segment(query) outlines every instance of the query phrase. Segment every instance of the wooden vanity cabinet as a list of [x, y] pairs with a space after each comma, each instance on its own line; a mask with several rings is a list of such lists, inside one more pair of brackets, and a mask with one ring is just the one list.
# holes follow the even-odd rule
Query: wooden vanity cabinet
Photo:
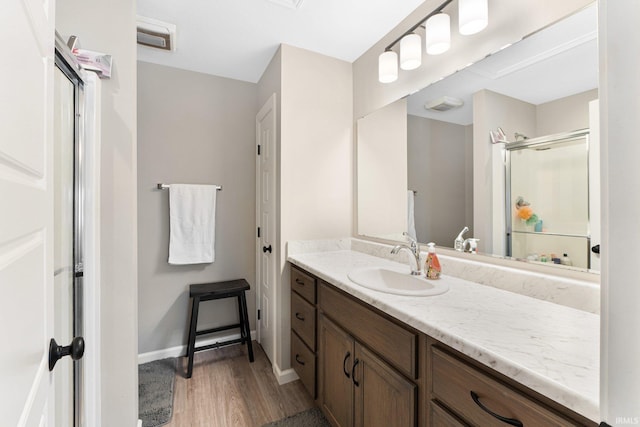
[[291, 267], [291, 364], [312, 398], [317, 398], [316, 379], [317, 351], [316, 340], [316, 319], [317, 315], [316, 300], [316, 278], [292, 265]]
[[509, 424], [530, 427], [563, 427], [578, 426], [597, 427], [597, 424], [434, 339], [413, 329], [375, 308], [298, 268], [291, 265], [291, 286], [292, 364], [306, 388], [334, 427], [501, 427]]
[[[362, 306], [321, 281], [319, 285], [319, 304], [320, 308], [318, 340], [319, 356], [319, 402], [326, 416], [335, 427], [386, 427], [390, 426], [409, 427], [417, 425], [417, 384], [406, 377], [391, 363], [382, 359], [377, 353], [379, 349], [374, 346], [369, 348], [372, 342], [395, 342], [398, 336], [378, 336], [383, 331], [395, 331], [398, 325], [368, 309], [367, 319], [369, 323], [363, 324], [358, 322], [357, 313]], [[407, 347], [416, 353], [415, 341], [417, 337], [415, 333], [402, 329], [406, 336], [413, 336], [414, 343]], [[343, 316], [349, 316], [351, 320], [339, 325], [335, 322]], [[415, 369], [404, 365], [401, 369], [415, 374]], [[385, 344], [382, 351], [389, 352]], [[415, 361], [415, 357], [404, 359]]]

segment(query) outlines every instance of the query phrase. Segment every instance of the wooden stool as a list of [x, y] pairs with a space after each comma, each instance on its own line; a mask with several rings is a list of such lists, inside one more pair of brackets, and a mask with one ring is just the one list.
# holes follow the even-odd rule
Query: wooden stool
[[[202, 351], [227, 345], [239, 343], [244, 344], [246, 340], [250, 362], [254, 361], [247, 307], [246, 302], [245, 291], [250, 289], [250, 285], [243, 279], [236, 280], [199, 284], [193, 284], [189, 286], [192, 303], [192, 308], [187, 352], [188, 362], [187, 378], [191, 378], [192, 374], [194, 353], [198, 351]], [[238, 301], [239, 323], [214, 328], [200, 331], [197, 331], [197, 323], [199, 307], [200, 302], [237, 296]], [[226, 330], [240, 327], [240, 338], [216, 343], [209, 345], [199, 347], [195, 347], [195, 342], [196, 336], [203, 335]]]

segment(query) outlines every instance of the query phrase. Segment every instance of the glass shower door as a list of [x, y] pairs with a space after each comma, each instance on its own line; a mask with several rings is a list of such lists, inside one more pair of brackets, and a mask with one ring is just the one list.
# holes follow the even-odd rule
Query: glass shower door
[[572, 133], [533, 139], [507, 147], [507, 221], [508, 255], [516, 258], [549, 263], [568, 263], [573, 266], [588, 269], [590, 260], [589, 199], [589, 177], [588, 162], [589, 150], [588, 131], [581, 131]]

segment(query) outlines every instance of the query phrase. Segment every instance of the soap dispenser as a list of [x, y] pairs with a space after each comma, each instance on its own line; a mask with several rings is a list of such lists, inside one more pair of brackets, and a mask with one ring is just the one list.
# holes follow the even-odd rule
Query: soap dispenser
[[424, 270], [427, 279], [439, 279], [441, 272], [441, 267], [437, 256], [435, 252], [435, 243], [432, 242], [427, 244], [428, 250], [427, 258], [426, 258]]

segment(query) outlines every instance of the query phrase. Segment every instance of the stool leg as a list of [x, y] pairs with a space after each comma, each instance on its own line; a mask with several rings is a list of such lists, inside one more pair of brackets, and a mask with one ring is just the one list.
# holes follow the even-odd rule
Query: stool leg
[[250, 327], [248, 317], [248, 310], [247, 308], [245, 292], [243, 291], [241, 294], [241, 303], [243, 318], [241, 322], [241, 329], [243, 326], [245, 330], [245, 334], [247, 341], [247, 346], [249, 357], [250, 363], [254, 362], [254, 357], [250, 332]]
[[196, 328], [199, 308], [200, 298], [196, 296], [192, 298], [192, 306], [190, 326], [189, 337], [187, 351], [188, 363], [187, 374], [186, 378], [191, 378], [192, 374], [193, 366], [193, 361], [195, 350]]
[[240, 333], [241, 345], [244, 345], [246, 340], [246, 332], [244, 326], [244, 314], [242, 306], [242, 302], [240, 294], [237, 295], [238, 311], [239, 315]]

